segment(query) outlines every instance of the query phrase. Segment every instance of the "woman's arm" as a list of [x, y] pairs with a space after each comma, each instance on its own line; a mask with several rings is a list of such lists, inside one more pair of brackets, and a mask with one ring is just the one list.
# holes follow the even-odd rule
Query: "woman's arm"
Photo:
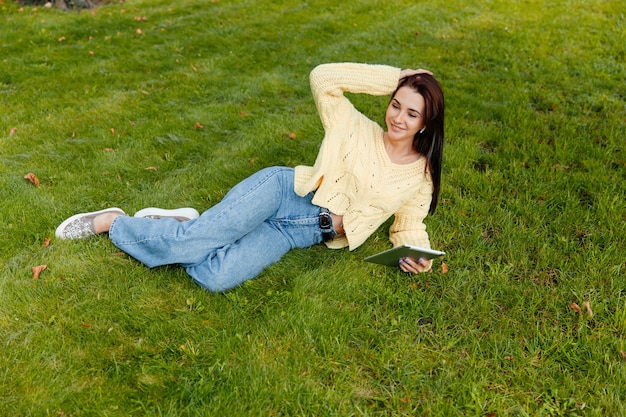
[[[430, 243], [425, 224], [422, 222], [428, 213], [432, 196], [432, 184], [427, 181], [423, 186], [421, 191], [412, 199], [406, 203], [396, 212], [394, 221], [390, 228], [390, 240], [394, 246], [399, 246], [403, 244], [409, 244], [425, 248], [431, 248]], [[430, 270], [432, 264], [432, 260], [402, 258], [399, 264], [400, 269], [405, 272], [413, 274]]]
[[313, 69], [310, 74], [311, 89], [316, 103], [321, 121], [326, 129], [332, 126], [336, 120], [355, 108], [344, 95], [345, 92], [356, 93], [363, 93], [373, 95], [387, 95], [392, 93], [398, 85], [401, 72], [399, 68], [383, 65], [375, 65], [352, 63], [321, 64]]

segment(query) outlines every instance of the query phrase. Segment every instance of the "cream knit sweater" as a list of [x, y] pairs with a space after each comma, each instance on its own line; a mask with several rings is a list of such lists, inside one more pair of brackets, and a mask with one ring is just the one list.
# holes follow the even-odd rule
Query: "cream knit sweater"
[[343, 92], [388, 95], [393, 93], [399, 81], [400, 69], [388, 66], [346, 63], [321, 65], [313, 69], [310, 75], [311, 88], [325, 132], [314, 166], [296, 166], [295, 171], [295, 193], [303, 196], [315, 190], [313, 203], [342, 216], [345, 235], [326, 243], [330, 248], [341, 248], [347, 246], [352, 250], [357, 248], [391, 216], [396, 215], [390, 230], [390, 239], [393, 245], [410, 244], [430, 248], [429, 240], [423, 220], [428, 213], [432, 196], [433, 185], [430, 176], [425, 173], [425, 157], [409, 164], [401, 165], [392, 163], [384, 147], [382, 128], [357, 110], [345, 96]]

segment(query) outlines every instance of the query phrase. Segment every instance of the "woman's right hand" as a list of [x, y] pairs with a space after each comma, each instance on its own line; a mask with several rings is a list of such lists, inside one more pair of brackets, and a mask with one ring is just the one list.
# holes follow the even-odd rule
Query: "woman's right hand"
[[401, 79], [412, 76], [418, 74], [427, 74], [432, 76], [433, 74], [432, 72], [424, 69], [405, 69], [401, 71], [400, 75], [400, 79]]

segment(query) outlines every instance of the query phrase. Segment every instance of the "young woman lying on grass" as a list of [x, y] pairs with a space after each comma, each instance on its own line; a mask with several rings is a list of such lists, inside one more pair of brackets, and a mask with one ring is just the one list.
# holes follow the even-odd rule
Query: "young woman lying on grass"
[[[389, 232], [393, 246], [408, 244], [431, 248], [423, 219], [436, 208], [439, 193], [444, 135], [444, 97], [440, 86], [429, 71], [393, 68], [389, 66], [346, 63], [318, 65], [310, 74], [311, 87], [325, 132], [314, 166], [280, 167], [265, 168], [236, 185], [220, 202], [200, 215], [192, 208], [169, 210], [153, 208], [143, 209], [131, 217], [116, 207], [94, 212], [77, 214], [64, 221], [56, 230], [56, 236], [63, 239], [77, 239], [108, 232], [110, 239], [120, 249], [149, 267], [179, 263], [201, 287], [217, 292], [225, 291], [255, 277], [293, 248], [303, 248], [324, 242], [330, 248], [357, 248], [391, 216], [396, 215]], [[345, 96], [344, 92], [392, 96], [385, 114], [386, 131], [358, 111]], [[429, 270], [433, 261], [404, 258], [399, 263], [400, 270], [413, 274]]]

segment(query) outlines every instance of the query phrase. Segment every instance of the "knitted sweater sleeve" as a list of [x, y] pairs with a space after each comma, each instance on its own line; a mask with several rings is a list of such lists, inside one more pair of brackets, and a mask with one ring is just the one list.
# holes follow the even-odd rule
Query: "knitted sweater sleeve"
[[357, 93], [363, 93], [380, 96], [391, 94], [397, 86], [401, 69], [389, 66], [351, 63], [334, 63], [332, 64], [323, 64], [316, 67], [310, 72], [310, 80], [311, 88], [317, 107], [319, 116], [326, 131], [331, 130], [336, 122], [344, 119], [346, 112], [353, 109], [351, 102], [344, 96], [344, 92]]
[[392, 66], [351, 63], [333, 63], [317, 65], [310, 73], [310, 82], [312, 92], [325, 133], [314, 166], [299, 165], [295, 169], [296, 173], [294, 190], [297, 194], [303, 196], [319, 187], [323, 177], [336, 168], [337, 157], [341, 146], [347, 146], [345, 142], [352, 132], [360, 131], [364, 126], [374, 124], [362, 114], [356, 110], [344, 93], [362, 93], [372, 95], [387, 95], [392, 93], [397, 86], [401, 70]]
[[394, 247], [404, 244], [409, 244], [425, 248], [431, 248], [430, 244], [429, 237], [426, 231], [426, 227], [423, 221], [428, 214], [432, 197], [433, 186], [431, 181], [428, 181], [423, 184], [418, 193], [410, 200], [403, 205], [396, 211], [394, 221], [389, 229], [390, 239]]

